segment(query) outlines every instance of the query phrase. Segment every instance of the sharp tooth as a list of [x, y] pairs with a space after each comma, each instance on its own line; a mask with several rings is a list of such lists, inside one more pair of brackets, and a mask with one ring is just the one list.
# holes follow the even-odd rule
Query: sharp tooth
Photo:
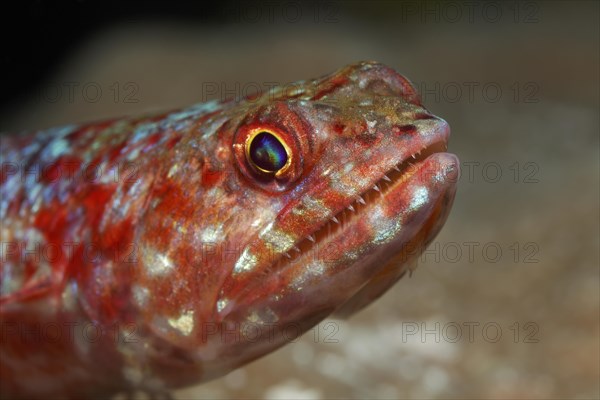
[[285, 255], [284, 256], [288, 258], [289, 259], [291, 259], [291, 257], [287, 252], [283, 254]]
[[314, 243], [315, 241], [315, 239], [313, 235], [309, 235], [307, 236], [308, 240], [309, 240]]
[[376, 183], [373, 187], [373, 189], [379, 192], [380, 190], [380, 189]]
[[348, 205], [347, 208], [352, 211], [354, 212], [355, 210], [353, 206], [352, 205]]
[[395, 165], [395, 166], [392, 168], [398, 172], [400, 172], [400, 171], [399, 167]]
[[388, 175], [384, 175], [383, 177], [383, 181], [384, 180], [388, 182], [391, 182], [391, 179], [386, 176]]
[[366, 203], [362, 197], [360, 195], [357, 200], [360, 204], [365, 205]]
[[416, 159], [416, 157], [414, 153], [411, 157], [414, 159]]
[[297, 252], [301, 252], [301, 250], [296, 246], [294, 246], [291, 248]]
[[339, 221], [335, 216], [330, 219], [332, 220], [336, 223], [339, 224]]

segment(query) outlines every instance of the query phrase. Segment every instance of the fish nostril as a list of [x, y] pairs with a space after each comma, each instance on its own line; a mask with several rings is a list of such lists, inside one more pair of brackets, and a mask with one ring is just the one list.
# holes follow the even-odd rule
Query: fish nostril
[[413, 117], [414, 120], [425, 120], [436, 119], [438, 118], [430, 114], [422, 112], [415, 114]]
[[392, 127], [392, 132], [397, 135], [412, 135], [416, 134], [417, 130], [416, 126], [412, 124], [409, 124], [405, 125], [396, 125]]

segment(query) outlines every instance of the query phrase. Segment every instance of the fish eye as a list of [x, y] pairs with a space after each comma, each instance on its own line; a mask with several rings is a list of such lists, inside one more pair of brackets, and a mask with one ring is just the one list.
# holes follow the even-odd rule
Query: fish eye
[[262, 172], [271, 174], [275, 174], [281, 171], [289, 165], [290, 156], [285, 142], [274, 133], [264, 130], [260, 130], [249, 139], [247, 146], [247, 159], [252, 165]]
[[284, 102], [275, 102], [252, 112], [237, 125], [233, 134], [231, 149], [236, 162], [236, 168], [250, 184], [271, 193], [277, 193], [286, 191], [294, 187], [293, 183], [309, 171], [314, 159], [312, 133], [307, 129], [309, 125], [301, 116], [297, 114]]

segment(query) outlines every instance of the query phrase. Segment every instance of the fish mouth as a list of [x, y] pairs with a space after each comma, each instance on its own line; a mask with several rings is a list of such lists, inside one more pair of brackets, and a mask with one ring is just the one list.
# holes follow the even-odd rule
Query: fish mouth
[[367, 189], [347, 204], [344, 209], [336, 214], [318, 228], [297, 246], [300, 251], [293, 251], [298, 254], [308, 251], [313, 247], [321, 243], [328, 237], [349, 225], [354, 218], [360, 218], [364, 211], [374, 204], [386, 197], [389, 192], [409, 179], [418, 171], [418, 166], [433, 154], [446, 152], [448, 146], [445, 141], [439, 141], [431, 144], [414, 153], [410, 156], [396, 164], [380, 177], [373, 186]]
[[[360, 218], [365, 211], [373, 205], [383, 200], [389, 192], [400, 186], [416, 174], [421, 164], [435, 154], [447, 153], [447, 142], [441, 139], [428, 145], [395, 164], [371, 186], [349, 201], [342, 210], [328, 219], [302, 240], [296, 243], [291, 250], [285, 253], [275, 262], [274, 270], [281, 270], [287, 264], [292, 264], [303, 254], [312, 252], [331, 237], [340, 233], [351, 225], [353, 220]], [[444, 173], [453, 173], [451, 169]]]

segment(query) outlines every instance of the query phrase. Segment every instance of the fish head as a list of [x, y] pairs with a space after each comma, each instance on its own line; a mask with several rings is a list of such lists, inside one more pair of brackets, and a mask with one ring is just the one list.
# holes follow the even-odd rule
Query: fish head
[[[148, 274], [148, 264], [142, 278], [145, 289], [158, 294], [145, 304], [151, 329], [170, 342], [187, 349], [199, 359], [213, 364], [213, 376], [267, 353], [289, 341], [291, 332], [301, 334], [331, 314], [349, 316], [381, 295], [414, 264], [415, 259], [440, 230], [447, 217], [455, 195], [459, 163], [457, 157], [446, 152], [450, 131], [448, 124], [425, 109], [414, 86], [392, 68], [373, 62], [362, 62], [345, 67], [329, 76], [277, 87], [259, 95], [225, 105], [174, 148], [167, 166], [178, 165], [187, 172], [169, 177], [166, 169], [162, 175], [161, 198], [180, 196], [161, 212], [151, 206], [141, 240], [143, 248], [149, 242], [170, 258], [172, 275]], [[169, 232], [159, 245], [153, 235], [165, 226], [165, 210], [170, 212]], [[149, 265], [168, 262], [152, 256]], [[156, 319], [158, 309], [164, 316]]]

